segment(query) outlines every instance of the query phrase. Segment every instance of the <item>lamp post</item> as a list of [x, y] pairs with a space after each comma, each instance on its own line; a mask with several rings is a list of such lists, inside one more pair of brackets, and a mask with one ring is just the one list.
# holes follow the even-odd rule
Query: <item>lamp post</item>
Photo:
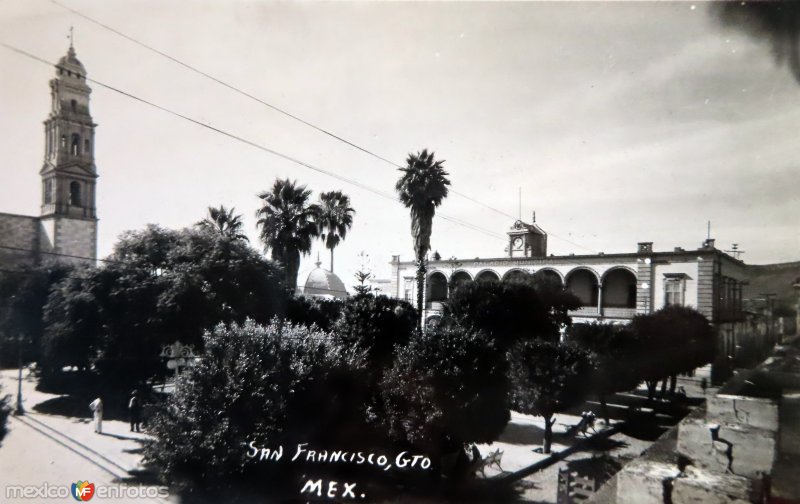
[[170, 359], [167, 362], [167, 368], [171, 370], [175, 369], [175, 393], [177, 393], [178, 383], [180, 368], [193, 365], [195, 361], [198, 357], [195, 354], [191, 345], [183, 345], [181, 342], [177, 341], [171, 345], [164, 345], [159, 356]]
[[23, 354], [22, 350], [23, 346], [23, 335], [20, 333], [18, 337], [18, 385], [17, 402], [16, 404], [15, 415], [20, 416], [24, 415], [25, 412], [22, 404], [23, 400], [22, 395], [22, 380], [23, 358]]

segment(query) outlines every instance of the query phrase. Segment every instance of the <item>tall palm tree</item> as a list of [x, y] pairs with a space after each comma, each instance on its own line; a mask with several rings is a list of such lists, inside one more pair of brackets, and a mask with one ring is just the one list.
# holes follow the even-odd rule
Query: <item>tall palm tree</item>
[[316, 218], [319, 213], [319, 206], [308, 203], [312, 193], [303, 186], [298, 186], [296, 182], [288, 179], [277, 179], [271, 190], [262, 192], [257, 196], [263, 200], [263, 206], [255, 212], [258, 218], [257, 225], [260, 231], [260, 238], [266, 250], [270, 252], [272, 259], [279, 262], [284, 268], [287, 287], [293, 290], [296, 286], [301, 254], [305, 255], [310, 252], [313, 238], [319, 235]]
[[333, 272], [334, 265], [333, 256], [334, 248], [344, 239], [349, 228], [352, 226], [354, 209], [350, 207], [350, 200], [348, 196], [339, 191], [329, 191], [320, 194], [320, 211], [317, 222], [319, 235], [325, 243], [326, 248], [330, 249], [331, 261], [330, 271]]
[[241, 214], [235, 216], [234, 212], [235, 208], [227, 209], [222, 205], [218, 208], [208, 207], [208, 215], [202, 220], [196, 223], [196, 226], [205, 231], [221, 235], [236, 240], [240, 240], [249, 241], [248, 237], [242, 232], [243, 224]]
[[404, 206], [410, 209], [411, 219], [411, 230], [414, 241], [414, 250], [418, 265], [417, 274], [417, 305], [419, 313], [421, 327], [423, 323], [422, 317], [424, 298], [424, 283], [426, 271], [425, 257], [430, 248], [430, 239], [432, 231], [432, 222], [436, 209], [448, 195], [448, 187], [450, 183], [447, 177], [448, 173], [442, 168], [443, 160], [434, 161], [434, 153], [425, 149], [415, 154], [409, 154], [406, 167], [399, 169], [403, 173], [395, 187]]

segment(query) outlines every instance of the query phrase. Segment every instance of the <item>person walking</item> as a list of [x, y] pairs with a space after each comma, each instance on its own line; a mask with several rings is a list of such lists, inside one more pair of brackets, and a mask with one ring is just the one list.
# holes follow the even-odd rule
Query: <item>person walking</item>
[[94, 429], [95, 433], [102, 434], [103, 407], [103, 402], [101, 398], [97, 397], [94, 401], [90, 403], [89, 407], [93, 412], [94, 425]]
[[140, 427], [141, 421], [142, 405], [141, 400], [138, 396], [137, 391], [134, 390], [131, 395], [128, 406], [129, 410], [131, 430], [133, 432], [142, 432]]

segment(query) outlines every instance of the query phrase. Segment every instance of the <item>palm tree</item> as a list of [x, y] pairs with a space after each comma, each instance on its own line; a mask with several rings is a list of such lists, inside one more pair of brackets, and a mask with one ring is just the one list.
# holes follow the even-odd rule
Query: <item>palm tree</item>
[[249, 241], [248, 237], [242, 232], [243, 223], [242, 220], [242, 215], [234, 215], [235, 208], [227, 209], [222, 205], [218, 208], [208, 207], [208, 214], [203, 220], [194, 224], [202, 230], [212, 233], [216, 233], [234, 240], [240, 240]]
[[430, 239], [432, 231], [432, 221], [435, 214], [435, 210], [447, 196], [450, 183], [447, 177], [448, 173], [442, 168], [443, 160], [435, 161], [433, 152], [428, 153], [427, 148], [416, 154], [409, 154], [406, 167], [399, 169], [403, 173], [395, 187], [404, 206], [410, 209], [411, 219], [411, 230], [414, 241], [414, 250], [418, 265], [417, 276], [417, 305], [420, 317], [420, 325], [424, 324], [422, 319], [424, 296], [424, 283], [426, 271], [425, 257], [430, 248]]
[[352, 226], [354, 209], [350, 207], [350, 200], [348, 196], [339, 191], [324, 192], [320, 194], [320, 213], [317, 220], [318, 232], [322, 240], [324, 240], [326, 248], [330, 249], [331, 261], [330, 271], [333, 272], [334, 263], [333, 258], [334, 249], [346, 235], [348, 229]]
[[270, 251], [272, 259], [281, 263], [284, 269], [287, 288], [294, 290], [296, 286], [301, 254], [306, 255], [311, 251], [312, 239], [319, 235], [316, 218], [319, 213], [319, 206], [308, 203], [312, 192], [304, 186], [297, 186], [297, 182], [286, 179], [277, 179], [271, 190], [262, 192], [257, 196], [263, 200], [263, 206], [255, 213], [258, 218], [257, 226], [260, 230], [260, 237], [266, 251]]

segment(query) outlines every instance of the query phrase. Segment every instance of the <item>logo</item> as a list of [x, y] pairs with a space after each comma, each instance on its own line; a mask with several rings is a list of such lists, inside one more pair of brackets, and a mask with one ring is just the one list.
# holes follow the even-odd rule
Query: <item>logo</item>
[[86, 481], [79, 481], [72, 484], [71, 487], [71, 493], [75, 500], [80, 501], [88, 501], [94, 496], [95, 492], [95, 485]]

